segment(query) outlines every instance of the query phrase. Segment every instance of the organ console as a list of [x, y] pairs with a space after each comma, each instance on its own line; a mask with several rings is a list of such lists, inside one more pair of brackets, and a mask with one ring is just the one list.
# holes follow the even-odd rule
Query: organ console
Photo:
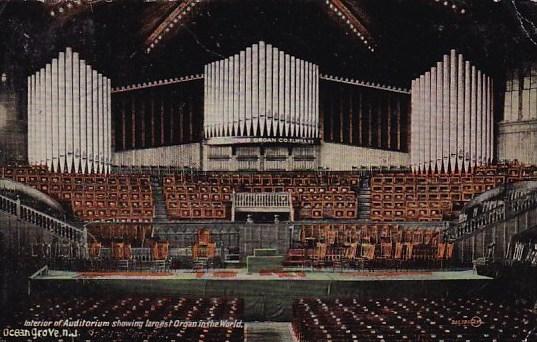
[[111, 81], [93, 69], [68, 47], [65, 52], [60, 52], [58, 57], [28, 78], [28, 157], [31, 165], [45, 165], [50, 169], [62, 172], [83, 172], [108, 173], [110, 169], [111, 155]]
[[492, 79], [465, 60], [461, 54], [457, 54], [455, 50], [451, 50], [450, 54], [444, 55], [442, 61], [412, 82], [411, 99], [412, 112], [411, 127], [411, 165], [414, 171], [423, 172], [442, 170], [446, 171], [455, 169], [467, 171], [476, 166], [491, 163], [493, 156], [493, 105], [492, 96], [493, 84]]

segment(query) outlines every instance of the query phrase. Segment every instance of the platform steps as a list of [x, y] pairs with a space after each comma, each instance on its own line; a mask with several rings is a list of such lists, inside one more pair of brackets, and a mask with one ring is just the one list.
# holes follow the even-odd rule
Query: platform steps
[[168, 222], [168, 218], [163, 191], [163, 188], [159, 181], [158, 177], [151, 177], [152, 185], [152, 190], [154, 202], [155, 210], [154, 218], [154, 222]]
[[362, 184], [358, 190], [358, 219], [363, 220], [369, 220], [371, 211], [371, 189], [367, 183]]

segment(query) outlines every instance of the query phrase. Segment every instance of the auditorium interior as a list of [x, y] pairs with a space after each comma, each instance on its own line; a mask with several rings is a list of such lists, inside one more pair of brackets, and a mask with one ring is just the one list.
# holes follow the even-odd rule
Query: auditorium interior
[[54, 340], [217, 341], [537, 341], [537, 2], [533, 0], [198, 0], [152, 1], [53, 0], [55, 1], [0, 1], [0, 305], [0, 340], [34, 340], [47, 320], [59, 330]]

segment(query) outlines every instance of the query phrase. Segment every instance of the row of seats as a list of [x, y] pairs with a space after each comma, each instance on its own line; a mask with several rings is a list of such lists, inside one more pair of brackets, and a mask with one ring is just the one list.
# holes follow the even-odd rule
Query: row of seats
[[378, 224], [310, 224], [301, 226], [300, 241], [288, 251], [284, 265], [301, 267], [310, 266], [314, 268], [332, 267], [349, 268], [366, 268], [370, 269], [383, 268], [423, 268], [442, 267], [452, 259], [454, 245], [450, 243], [444, 243], [441, 229], [434, 229], [412, 228], [386, 224], [382, 225]]
[[[176, 341], [199, 342], [242, 342], [244, 338], [244, 327], [242, 322], [243, 302], [237, 298], [197, 298], [175, 297], [151, 297], [123, 295], [105, 296], [71, 297], [67, 296], [34, 298], [28, 307], [3, 317], [10, 320], [3, 325], [5, 328], [22, 329], [26, 320], [41, 321], [73, 321], [109, 322], [109, 327], [87, 328], [77, 328], [80, 340], [108, 341]], [[146, 322], [173, 322], [171, 326], [149, 326]], [[210, 322], [213, 326], [192, 326], [185, 323]], [[111, 326], [115, 322], [134, 323], [134, 326]], [[221, 322], [229, 322], [227, 326]], [[177, 326], [172, 326], [176, 321]]]
[[154, 202], [152, 194], [151, 182], [149, 176], [135, 175], [124, 175], [112, 174], [106, 175], [84, 174], [68, 174], [52, 173], [41, 167], [28, 167], [0, 168], [0, 172], [3, 177], [28, 185], [47, 194], [66, 206], [77, 218], [86, 221], [93, 221], [148, 222], [152, 221], [154, 214]]
[[337, 298], [333, 299], [303, 298], [296, 301], [293, 305], [293, 314], [292, 329], [298, 341], [303, 342], [317, 341], [321, 342], [354, 341], [532, 341], [536, 338], [534, 330], [537, 323], [536, 313], [508, 302], [494, 301], [478, 297], [466, 298], [425, 298], [415, 299], [404, 298], [400, 299], [385, 298], [364, 300], [355, 298]]
[[377, 174], [371, 178], [371, 221], [437, 221], [451, 219], [463, 208], [465, 204], [477, 195], [487, 191], [505, 183], [511, 183], [526, 180], [537, 180], [537, 173], [536, 168], [517, 164], [512, 166], [505, 165], [489, 166], [476, 168], [472, 174], [399, 174], [395, 173], [385, 174]]
[[231, 214], [232, 192], [250, 192], [254, 193], [269, 192], [287, 192], [291, 194], [292, 203], [295, 211], [295, 218], [300, 220], [317, 219], [355, 219], [357, 215], [357, 197], [354, 189], [359, 185], [359, 176], [351, 173], [342, 172], [338, 173], [293, 172], [289, 173], [243, 173], [215, 173], [179, 174], [164, 177], [164, 196], [169, 217], [173, 219], [194, 219], [200, 220], [207, 219], [230, 220]]
[[249, 173], [245, 172], [241, 173], [225, 172], [206, 172], [197, 174], [187, 173], [180, 173], [173, 177], [165, 177], [165, 185], [189, 183], [201, 183], [211, 185], [236, 185], [259, 186], [297, 186], [336, 185], [358, 186], [360, 180], [359, 176], [351, 172], [253, 172]]

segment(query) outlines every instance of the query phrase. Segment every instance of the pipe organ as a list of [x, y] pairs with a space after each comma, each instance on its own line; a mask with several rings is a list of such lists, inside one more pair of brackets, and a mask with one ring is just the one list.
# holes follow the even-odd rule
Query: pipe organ
[[444, 55], [442, 60], [429, 70], [418, 78], [412, 81], [411, 96], [411, 142], [410, 147], [411, 166], [414, 171], [422, 172], [435, 171], [467, 171], [478, 165], [490, 163], [493, 158], [493, 83], [492, 79], [465, 60], [461, 54], [457, 54], [455, 50], [451, 50], [449, 54]]
[[319, 138], [319, 73], [318, 66], [291, 56], [271, 45], [260, 42], [224, 60], [216, 61], [205, 66], [204, 91], [204, 137], [209, 140], [224, 137], [274, 137]]
[[31, 165], [45, 165], [51, 170], [59, 172], [85, 172], [106, 173], [110, 172], [111, 154], [111, 81], [94, 69], [68, 47], [65, 52], [60, 52], [58, 57], [34, 74], [28, 77], [28, 158]]

